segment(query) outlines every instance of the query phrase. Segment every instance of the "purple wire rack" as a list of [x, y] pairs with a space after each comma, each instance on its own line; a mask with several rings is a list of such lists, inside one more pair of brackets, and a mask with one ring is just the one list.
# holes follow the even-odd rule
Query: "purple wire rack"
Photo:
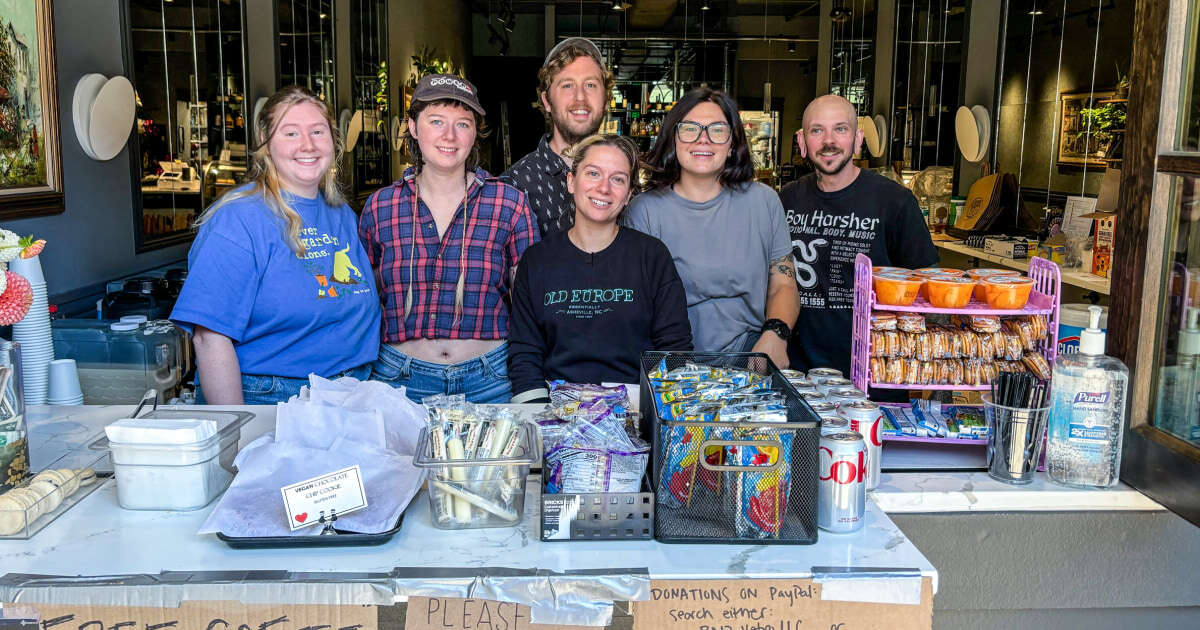
[[[1040, 257], [1031, 258], [1027, 275], [1035, 282], [1028, 304], [1020, 310], [993, 309], [974, 300], [962, 309], [949, 309], [933, 307], [922, 297], [910, 306], [877, 305], [872, 282], [872, 263], [869, 257], [858, 253], [855, 262], [854, 279], [855, 283], [852, 328], [852, 344], [851, 379], [856, 387], [865, 392], [868, 388], [885, 389], [948, 391], [988, 391], [991, 385], [970, 386], [966, 385], [928, 385], [877, 383], [872, 381], [869, 366], [871, 353], [870, 342], [870, 318], [872, 311], [877, 310], [931, 314], [996, 315], [1008, 316], [1040, 314], [1048, 316], [1048, 334], [1046, 339], [1039, 341], [1039, 349], [1049, 365], [1053, 365], [1056, 358], [1061, 295], [1061, 273], [1057, 264]], [[933, 442], [977, 445], [986, 441], [962, 439], [934, 438], [918, 438], [910, 436], [888, 436], [901, 441]]]

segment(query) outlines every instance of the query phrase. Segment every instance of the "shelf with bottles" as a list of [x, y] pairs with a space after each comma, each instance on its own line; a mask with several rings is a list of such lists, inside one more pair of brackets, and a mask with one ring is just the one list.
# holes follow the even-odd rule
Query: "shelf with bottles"
[[[1021, 309], [993, 309], [973, 300], [967, 307], [959, 309], [935, 308], [921, 297], [911, 306], [879, 305], [873, 287], [873, 269], [869, 256], [858, 254], [855, 261], [851, 359], [851, 380], [858, 389], [921, 391], [988, 391], [995, 375], [1001, 372], [1031, 372], [1048, 381], [1057, 353], [1057, 336], [1061, 295], [1060, 269], [1053, 262], [1037, 257], [1031, 259], [1028, 275], [1035, 283], [1028, 304]], [[897, 331], [875, 330], [871, 323], [875, 314], [891, 313], [897, 316]], [[989, 316], [987, 322], [994, 328], [974, 327], [977, 316]], [[958, 438], [949, 442], [955, 444], [969, 444], [980, 440]], [[888, 439], [925, 441], [911, 436], [892, 436]], [[898, 320], [903, 316], [906, 321], [901, 327]]]

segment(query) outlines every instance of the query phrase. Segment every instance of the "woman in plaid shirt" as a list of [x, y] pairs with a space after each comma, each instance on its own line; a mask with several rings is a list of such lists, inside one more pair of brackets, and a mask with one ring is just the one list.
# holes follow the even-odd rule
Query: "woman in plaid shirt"
[[493, 177], [477, 165], [484, 112], [473, 84], [455, 75], [429, 75], [420, 80], [411, 99], [405, 143], [414, 163], [397, 182], [370, 195], [359, 221], [359, 233], [378, 278], [383, 311], [382, 344], [371, 378], [406, 388], [407, 396], [416, 401], [434, 394], [466, 394], [468, 401], [486, 403], [508, 402], [512, 394], [507, 374], [508, 298], [518, 260], [527, 247], [539, 238], [523, 192]]

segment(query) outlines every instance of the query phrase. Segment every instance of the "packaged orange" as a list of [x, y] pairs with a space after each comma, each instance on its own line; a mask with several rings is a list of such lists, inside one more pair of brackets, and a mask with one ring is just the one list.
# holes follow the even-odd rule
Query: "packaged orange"
[[883, 273], [873, 276], [873, 286], [878, 303], [886, 305], [909, 306], [916, 300], [919, 289], [925, 283], [922, 279], [899, 273]]
[[947, 276], [933, 276], [926, 278], [926, 290], [928, 294], [928, 299], [931, 305], [938, 308], [963, 308], [970, 302], [976, 282], [968, 278]]
[[905, 268], [889, 266], [875, 266], [871, 268], [873, 274], [888, 273], [898, 273], [907, 275], [912, 274], [911, 270]]
[[944, 276], [963, 277], [966, 272], [957, 269], [947, 268], [930, 267], [914, 270], [912, 274], [923, 277]]
[[999, 309], [1021, 309], [1026, 305], [1033, 287], [1034, 281], [1026, 277], [1006, 276], [994, 276], [983, 280], [985, 300], [990, 308]]
[[966, 275], [977, 282], [973, 297], [980, 302], [986, 302], [985, 298], [983, 285], [983, 281], [991, 277], [1007, 276], [1020, 277], [1020, 272], [1010, 269], [983, 268], [967, 270]]

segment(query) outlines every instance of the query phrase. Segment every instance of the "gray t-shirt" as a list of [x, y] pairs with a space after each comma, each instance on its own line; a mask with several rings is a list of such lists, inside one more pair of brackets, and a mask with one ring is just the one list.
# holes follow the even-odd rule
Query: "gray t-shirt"
[[696, 351], [743, 351], [751, 334], [757, 334], [764, 322], [770, 261], [791, 254], [791, 245], [783, 207], [776, 192], [761, 183], [749, 183], [735, 188], [725, 187], [716, 198], [702, 203], [686, 200], [668, 187], [643, 193], [632, 200], [625, 214], [626, 225], [660, 239], [670, 250], [686, 292], [688, 311]]

